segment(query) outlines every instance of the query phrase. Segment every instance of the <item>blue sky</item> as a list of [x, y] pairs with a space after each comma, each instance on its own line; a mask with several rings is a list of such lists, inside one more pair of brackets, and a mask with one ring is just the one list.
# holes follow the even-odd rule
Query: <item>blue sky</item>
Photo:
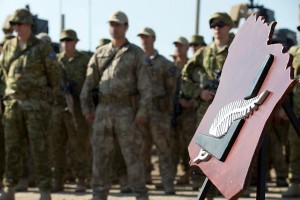
[[[136, 35], [143, 27], [147, 26], [153, 28], [157, 35], [156, 47], [162, 55], [168, 56], [173, 52], [174, 48], [172, 42], [179, 36], [185, 36], [188, 40], [195, 31], [195, 12], [196, 0], [0, 0], [0, 26], [7, 15], [12, 13], [15, 9], [23, 7], [28, 3], [33, 14], [37, 14], [40, 18], [49, 20], [49, 33], [53, 41], [58, 41], [60, 33], [60, 14], [62, 13], [66, 15], [65, 27], [73, 29], [77, 32], [79, 39], [78, 48], [82, 50], [94, 50], [97, 45], [99, 38], [110, 38], [108, 31], [108, 26], [107, 21], [111, 13], [117, 10], [122, 10], [128, 15], [129, 21], [129, 29], [126, 37], [132, 42], [139, 45], [139, 39]], [[255, 3], [262, 4], [266, 7], [275, 11], [275, 18], [278, 23], [276, 28], [288, 28], [295, 31], [298, 23], [298, 8], [300, 0], [256, 0]], [[232, 5], [243, 3], [249, 3], [248, 0], [201, 0], [200, 19], [200, 34], [204, 36], [207, 43], [210, 43], [212, 39], [211, 35], [211, 31], [208, 26], [208, 20], [213, 13], [219, 11], [229, 13]], [[91, 6], [91, 12], [89, 12], [89, 2]], [[1, 32], [0, 37], [3, 36]]]

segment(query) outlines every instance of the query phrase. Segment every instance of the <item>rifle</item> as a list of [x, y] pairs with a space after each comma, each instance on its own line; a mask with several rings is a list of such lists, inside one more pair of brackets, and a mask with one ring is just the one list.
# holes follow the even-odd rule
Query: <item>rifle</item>
[[64, 95], [67, 106], [64, 110], [70, 112], [75, 129], [76, 132], [78, 129], [78, 125], [75, 114], [74, 101], [73, 95], [75, 95], [76, 87], [75, 89], [76, 83], [73, 81], [67, 81], [66, 75], [63, 71], [63, 78], [62, 82], [63, 88], [63, 95]]
[[215, 78], [211, 79], [206, 73], [201, 74], [200, 79], [200, 87], [204, 89], [205, 90], [211, 90], [215, 92], [216, 92], [217, 89], [219, 84], [221, 74], [221, 70], [214, 70], [213, 73], [213, 77]]
[[183, 97], [182, 91], [180, 89], [180, 79], [179, 77], [176, 83], [176, 92], [174, 98], [173, 112], [172, 113], [171, 123], [174, 128], [176, 127], [176, 122], [177, 118], [181, 113], [182, 112], [182, 108], [178, 101], [179, 99]]

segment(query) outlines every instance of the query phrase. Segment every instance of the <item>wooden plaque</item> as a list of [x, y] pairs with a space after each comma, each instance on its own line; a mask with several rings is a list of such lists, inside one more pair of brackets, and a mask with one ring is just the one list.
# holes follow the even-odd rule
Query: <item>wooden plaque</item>
[[[262, 18], [252, 14], [239, 29], [229, 49], [228, 56], [223, 67], [220, 83], [215, 97], [205, 114], [188, 148], [191, 161], [191, 165], [197, 165], [224, 196], [227, 199], [235, 199], [246, 189], [250, 176], [252, 166], [257, 157], [258, 151], [262, 143], [263, 136], [263, 130], [275, 107], [281, 104], [287, 95], [295, 85], [297, 81], [293, 79], [293, 72], [291, 55], [284, 53], [282, 44], [270, 44], [272, 35], [276, 22], [266, 24]], [[269, 95], [265, 100], [253, 114], [246, 118], [241, 126], [233, 143], [224, 160], [218, 159], [213, 156], [206, 161], [195, 163], [194, 160], [199, 154], [201, 147], [196, 142], [200, 134], [209, 135], [210, 128], [220, 110], [230, 103], [240, 100], [246, 99], [249, 94], [249, 90], [254, 90], [253, 85], [257, 80], [268, 55], [272, 55], [272, 62], [270, 62], [270, 67], [261, 81], [259, 88], [256, 88], [258, 95], [269, 90]], [[222, 146], [222, 138], [217, 138]], [[209, 139], [205, 142], [209, 143]]]

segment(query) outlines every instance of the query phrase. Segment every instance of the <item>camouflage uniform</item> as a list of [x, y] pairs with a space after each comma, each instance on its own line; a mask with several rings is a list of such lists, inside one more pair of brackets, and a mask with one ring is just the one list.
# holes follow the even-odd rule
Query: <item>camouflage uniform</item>
[[203, 89], [201, 86], [206, 83], [201, 82], [203, 74], [211, 79], [214, 79], [214, 70], [221, 71], [225, 61], [228, 54], [228, 49], [235, 35], [230, 34], [230, 39], [227, 45], [223, 46], [219, 51], [214, 43], [204, 48], [199, 49], [194, 55], [188, 62], [186, 66], [184, 67], [182, 77], [182, 89], [185, 95], [196, 100], [198, 105], [197, 106], [198, 124], [200, 122], [206, 111], [210, 103], [204, 101], [200, 99], [199, 94]]
[[[89, 141], [89, 127], [84, 117], [81, 112], [79, 96], [84, 82], [87, 66], [89, 60], [88, 56], [83, 53], [76, 51], [74, 57], [68, 59], [63, 52], [57, 55], [58, 61], [62, 69], [63, 82], [62, 95], [57, 100], [57, 104], [53, 107], [51, 116], [49, 134], [51, 143], [52, 165], [54, 172], [54, 180], [57, 182], [61, 182], [65, 173], [66, 159], [67, 159], [66, 154], [67, 149], [70, 157], [71, 165], [71, 169], [75, 177], [82, 181], [87, 178], [89, 170], [88, 165], [89, 161], [88, 154], [90, 144]], [[66, 92], [70, 92], [74, 101], [74, 105], [75, 116], [74, 116], [68, 111], [68, 107], [64, 96]], [[76, 122], [74, 121], [73, 116], [75, 118]]]
[[176, 89], [174, 83], [176, 80], [176, 69], [173, 63], [169, 61], [161, 55], [156, 51], [155, 54], [148, 59], [148, 62], [151, 67], [152, 76], [152, 107], [150, 113], [150, 118], [143, 132], [144, 138], [145, 138], [144, 143], [149, 144], [144, 146], [143, 151], [143, 155], [149, 158], [147, 160], [151, 158], [151, 149], [152, 145], [151, 139], [152, 139], [156, 147], [158, 158], [159, 156], [159, 167], [163, 185], [166, 193], [174, 193], [174, 182], [175, 174], [172, 160], [171, 143], [170, 139], [171, 135], [171, 117], [173, 108], [174, 94]]
[[[4, 116], [5, 138], [6, 161], [5, 172], [3, 183], [6, 187], [14, 187], [17, 183], [19, 179], [21, 170], [21, 159], [24, 142], [28, 136], [30, 150], [32, 155], [34, 169], [38, 186], [41, 191], [49, 191], [51, 186], [50, 184], [51, 176], [50, 170], [46, 130], [47, 126], [47, 114], [50, 110], [50, 104], [54, 97], [58, 95], [61, 74], [56, 61], [54, 53], [50, 45], [46, 44], [32, 35], [26, 45], [32, 47], [28, 51], [16, 59], [12, 61], [12, 57], [22, 51], [19, 45], [19, 40], [16, 38], [10, 40], [4, 46], [0, 61], [1, 67], [4, 73], [6, 88], [4, 94], [4, 99], [5, 109]], [[29, 12], [27, 11], [18, 11], [21, 12]]]
[[[182, 73], [182, 81], [181, 88], [184, 95], [194, 101], [194, 105], [197, 111], [197, 124], [200, 123], [210, 103], [205, 101], [200, 98], [200, 94], [203, 89], [213, 89], [211, 88], [207, 88], [207, 84], [204, 80], [210, 79], [212, 80], [216, 79], [215, 72], [219, 72], [221, 71], [228, 53], [228, 49], [235, 35], [230, 34], [228, 44], [223, 46], [224, 47], [218, 48], [213, 42], [211, 45], [198, 49], [193, 56], [184, 67]], [[217, 17], [220, 20], [224, 21], [227, 25], [232, 26], [233, 22], [227, 14], [223, 13], [216, 13], [211, 17], [210, 22]], [[196, 182], [195, 187], [200, 187], [201, 181], [197, 183]], [[196, 131], [196, 127], [193, 133], [190, 137], [190, 141]], [[225, 20], [223, 15], [226, 15]]]
[[[299, 188], [300, 180], [300, 139], [293, 127], [290, 124], [289, 131], [289, 136], [288, 134], [290, 145], [290, 156], [289, 161], [290, 159], [289, 168], [290, 172], [289, 177], [291, 185], [287, 192], [283, 193], [283, 197], [300, 197], [300, 186]], [[294, 46], [288, 51], [294, 56], [293, 65], [293, 66], [295, 70], [295, 76], [298, 80], [299, 79], [300, 61], [300, 46]], [[300, 87], [299, 83], [298, 83], [294, 90], [293, 103], [294, 110], [297, 115], [299, 116], [300, 112]]]
[[[1, 181], [4, 173], [5, 159], [5, 149], [4, 136], [3, 123], [2, 125], [3, 109], [4, 109], [2, 100], [3, 96], [2, 95], [4, 94], [5, 86], [3, 85], [2, 84], [0, 90], [1, 94], [0, 109], [1, 110], [0, 115], [0, 164], [0, 181]], [[3, 48], [4, 44], [11, 39], [15, 37], [9, 34], [7, 36], [6, 34], [4, 38], [0, 43], [1, 48]], [[0, 50], [0, 54], [1, 56], [1, 52]], [[4, 78], [3, 76], [2, 78]], [[1, 186], [1, 183], [0, 184]]]
[[[146, 117], [149, 109], [151, 98], [151, 85], [149, 71], [148, 67], [145, 61], [145, 55], [141, 49], [127, 41], [120, 49], [116, 51], [111, 43], [98, 48], [89, 62], [85, 82], [81, 94], [81, 102], [83, 114], [94, 113], [94, 108], [91, 97], [91, 92], [98, 84], [99, 88], [99, 103], [96, 109], [96, 117], [93, 124], [92, 146], [93, 150], [93, 162], [92, 181], [93, 195], [94, 199], [106, 200], [111, 186], [110, 179], [110, 174], [112, 155], [114, 148], [114, 140], [118, 140], [123, 155], [126, 163], [129, 183], [132, 189], [137, 195], [137, 199], [148, 199], [147, 190], [145, 186], [144, 172], [143, 165], [140, 158], [140, 151], [142, 144], [142, 137], [137, 130], [136, 126], [133, 122], [135, 117]], [[126, 15], [122, 13], [119, 15]]]

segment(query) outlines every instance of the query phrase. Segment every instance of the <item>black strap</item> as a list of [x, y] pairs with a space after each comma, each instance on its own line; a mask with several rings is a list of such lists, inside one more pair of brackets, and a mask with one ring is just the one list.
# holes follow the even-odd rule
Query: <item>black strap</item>
[[124, 47], [130, 43], [127, 41], [122, 45], [121, 45], [119, 49], [115, 52], [114, 52], [110, 58], [105, 64], [103, 68], [103, 72], [106, 70], [114, 59], [118, 52]]
[[22, 51], [18, 52], [15, 54], [14, 55], [10, 60], [8, 65], [9, 67], [12, 63], [14, 61], [19, 58], [19, 57], [27, 52], [39, 43], [39, 40], [35, 40], [32, 45], [28, 46], [24, 49]]
[[[19, 58], [19, 57], [27, 52], [31, 49], [38, 44], [39, 44], [39, 40], [35, 40], [32, 45], [26, 47], [26, 48], [19, 52], [15, 53], [11, 59], [9, 61], [7, 66], [9, 71], [10, 66], [12, 63], [14, 61]], [[3, 73], [5, 78], [6, 81], [7, 79], [7, 75], [8, 77], [6, 70], [5, 72], [5, 68], [2, 68]]]

